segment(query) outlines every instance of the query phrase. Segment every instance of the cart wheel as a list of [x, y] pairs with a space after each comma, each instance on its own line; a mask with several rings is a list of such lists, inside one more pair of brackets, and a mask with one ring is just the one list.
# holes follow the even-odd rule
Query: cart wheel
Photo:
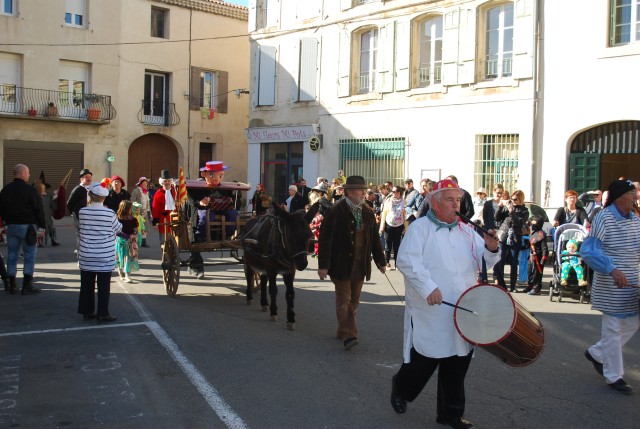
[[178, 247], [174, 237], [172, 236], [168, 236], [164, 244], [162, 258], [163, 282], [165, 286], [167, 295], [171, 296], [175, 296], [178, 288], [180, 273], [180, 263]]

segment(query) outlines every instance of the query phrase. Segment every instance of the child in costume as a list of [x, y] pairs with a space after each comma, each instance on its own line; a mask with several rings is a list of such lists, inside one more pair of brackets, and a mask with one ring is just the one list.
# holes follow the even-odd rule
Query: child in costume
[[535, 215], [531, 220], [530, 233], [528, 241], [530, 249], [528, 272], [528, 287], [524, 290], [530, 295], [539, 295], [541, 292], [544, 266], [549, 254], [547, 243], [547, 235], [542, 229], [543, 223], [541, 217]]
[[567, 284], [567, 279], [571, 269], [575, 271], [579, 286], [584, 286], [588, 283], [584, 279], [584, 273], [581, 264], [581, 258], [576, 254], [578, 249], [578, 243], [574, 240], [569, 240], [566, 245], [566, 250], [562, 252], [562, 257], [561, 285], [566, 286]]
[[138, 262], [138, 247], [137, 240], [138, 220], [133, 216], [132, 209], [132, 203], [128, 200], [121, 201], [117, 213], [117, 217], [122, 225], [122, 231], [116, 235], [116, 250], [118, 273], [123, 280], [128, 283], [132, 281], [129, 275], [132, 272], [138, 271], [139, 267]]
[[148, 247], [146, 242], [147, 232], [146, 226], [146, 222], [142, 213], [142, 204], [137, 202], [132, 202], [132, 212], [134, 217], [138, 222], [138, 230], [137, 241], [138, 247]]

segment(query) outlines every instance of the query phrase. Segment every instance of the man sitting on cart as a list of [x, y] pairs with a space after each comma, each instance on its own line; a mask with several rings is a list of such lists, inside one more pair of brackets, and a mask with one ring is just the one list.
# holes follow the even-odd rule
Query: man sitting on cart
[[[235, 222], [239, 212], [235, 209], [239, 192], [227, 189], [221, 189], [222, 180], [224, 176], [224, 171], [230, 168], [221, 161], [208, 161], [204, 167], [200, 168], [200, 175], [206, 181], [206, 185], [196, 186], [199, 182], [189, 182], [187, 188], [188, 201], [191, 208], [190, 216], [194, 234], [193, 243], [205, 242], [207, 240], [206, 221], [207, 208], [209, 212], [209, 221], [219, 220], [223, 216], [230, 225], [225, 228], [225, 240], [231, 239], [236, 229]], [[204, 266], [203, 259], [199, 251], [192, 251], [189, 263], [190, 272], [200, 279], [204, 279]], [[222, 232], [220, 228], [211, 227], [210, 236], [211, 240], [222, 240]]]

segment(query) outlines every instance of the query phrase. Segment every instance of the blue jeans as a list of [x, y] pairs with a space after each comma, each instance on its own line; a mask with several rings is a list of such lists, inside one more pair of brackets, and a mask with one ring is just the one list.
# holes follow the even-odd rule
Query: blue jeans
[[23, 274], [33, 276], [36, 256], [37, 243], [32, 246], [28, 246], [25, 241], [25, 239], [27, 232], [28, 224], [9, 224], [6, 228], [6, 232], [8, 245], [7, 272], [10, 277], [16, 276], [17, 272], [17, 264], [20, 254], [21, 247], [24, 254], [24, 261]]
[[507, 289], [504, 277], [504, 267], [508, 258], [510, 267], [510, 289], [515, 289], [517, 280], [518, 264], [518, 257], [520, 250], [520, 244], [507, 245], [506, 243], [500, 243], [501, 260], [498, 263], [494, 268], [494, 272], [499, 285], [506, 289]]

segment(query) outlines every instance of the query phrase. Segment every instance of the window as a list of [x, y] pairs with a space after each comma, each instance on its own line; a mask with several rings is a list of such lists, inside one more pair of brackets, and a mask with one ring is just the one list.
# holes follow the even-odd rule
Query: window
[[378, 29], [371, 29], [360, 34], [359, 39], [359, 58], [358, 81], [357, 87], [360, 94], [372, 92], [376, 86], [377, 55], [378, 47]]
[[218, 160], [217, 153], [216, 143], [204, 142], [200, 142], [199, 147], [199, 165], [204, 165], [208, 162], [212, 160]]
[[442, 83], [442, 64], [443, 42], [443, 20], [442, 16], [427, 19], [417, 24], [418, 36], [417, 40], [418, 46], [417, 71], [416, 75], [414, 79], [417, 87], [425, 87], [430, 85]]
[[86, 5], [86, 0], [65, 0], [65, 23], [67, 26], [80, 27], [85, 27]]
[[168, 12], [167, 10], [153, 7], [151, 9], [151, 36], [161, 38], [167, 38], [166, 23], [167, 25]]
[[190, 106], [191, 110], [208, 109], [213, 109], [217, 113], [227, 113], [228, 97], [228, 72], [206, 70], [196, 67], [192, 67], [192, 77], [190, 97]]
[[85, 97], [89, 75], [89, 64], [80, 62], [73, 61], [61, 60], [59, 66], [58, 100], [48, 100], [57, 104], [59, 116], [66, 117], [75, 117], [79, 116], [79, 109], [86, 108]]
[[493, 79], [512, 76], [514, 13], [512, 2], [489, 9], [486, 13], [485, 26], [485, 46], [484, 79]]
[[616, 46], [623, 45], [640, 41], [640, 0], [611, 0], [611, 9], [610, 46]]
[[16, 6], [15, 4], [16, 0], [0, 0], [0, 15], [16, 15]]
[[20, 94], [21, 88], [18, 88], [20, 84], [21, 68], [21, 56], [14, 54], [0, 52], [0, 112], [5, 113], [18, 113], [20, 110]]
[[495, 184], [500, 183], [509, 191], [512, 192], [518, 188], [518, 167], [519, 135], [515, 134], [505, 134], [503, 135], [479, 135], [476, 140], [475, 151], [474, 189], [481, 187], [492, 189]]
[[400, 184], [404, 180], [405, 138], [401, 137], [374, 137], [365, 139], [339, 139], [339, 166], [350, 174], [363, 176], [367, 182], [380, 183], [390, 180]]
[[145, 72], [144, 89], [144, 99], [143, 108], [145, 119], [145, 123], [154, 123], [158, 121], [153, 117], [161, 118], [165, 118], [165, 111], [167, 107], [167, 101], [168, 92], [167, 81], [168, 79], [166, 75], [152, 72]]

